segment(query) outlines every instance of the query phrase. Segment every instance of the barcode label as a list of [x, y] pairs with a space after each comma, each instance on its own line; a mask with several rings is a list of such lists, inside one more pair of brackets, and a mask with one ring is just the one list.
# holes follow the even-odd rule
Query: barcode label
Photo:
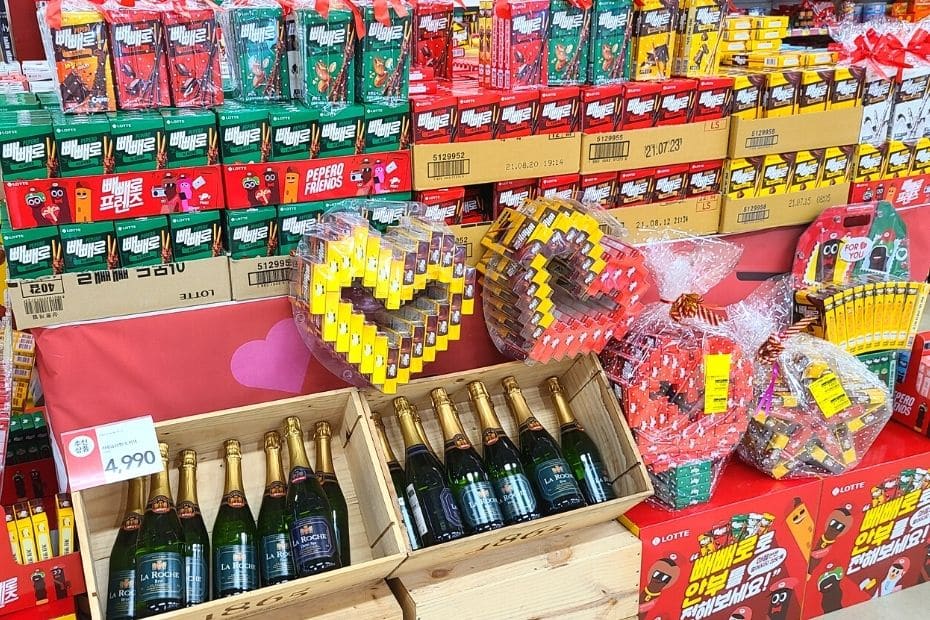
[[762, 209], [764, 210], [753, 211], [739, 214], [737, 220], [740, 223], [744, 223], [755, 222], [768, 219], [769, 215], [769, 209]]
[[64, 296], [57, 296], [43, 297], [32, 299], [23, 299], [25, 312], [32, 315], [63, 311], [64, 307]]
[[249, 273], [249, 286], [261, 286], [290, 281], [290, 268], [280, 268], [263, 271]]
[[433, 178], [439, 178], [465, 175], [470, 172], [470, 160], [464, 159], [460, 160], [455, 160], [440, 162], [428, 162], [428, 177]]
[[604, 159], [625, 159], [629, 157], [630, 145], [629, 141], [614, 142], [598, 144], [590, 144], [589, 159], [593, 161]]
[[751, 149], [768, 147], [776, 145], [778, 142], [778, 135], [765, 135], [767, 136], [750, 137], [746, 139], [746, 148]]

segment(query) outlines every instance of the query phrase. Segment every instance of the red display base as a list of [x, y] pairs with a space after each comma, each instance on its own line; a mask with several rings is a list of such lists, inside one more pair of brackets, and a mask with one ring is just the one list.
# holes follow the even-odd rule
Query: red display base
[[[10, 505], [23, 499], [33, 499], [57, 492], [58, 484], [56, 467], [52, 457], [24, 463], [7, 465], [2, 468], [3, 474], [0, 489], [0, 505]], [[42, 494], [37, 496], [33, 491], [33, 485], [32, 480], [33, 476], [37, 476], [43, 489]], [[21, 475], [23, 479], [23, 484], [26, 493], [24, 497], [18, 491], [14, 480], [17, 475]]]
[[891, 202], [896, 208], [907, 207], [930, 203], [930, 173], [906, 177], [866, 182], [852, 183], [849, 203], [869, 202], [883, 200]]
[[343, 199], [410, 191], [412, 186], [409, 150], [297, 161], [254, 164], [223, 165], [223, 173], [226, 192], [226, 206], [231, 209], [314, 201]]
[[9, 181], [3, 184], [11, 223], [14, 230], [82, 221], [103, 221], [171, 213], [217, 209], [225, 206], [220, 166], [204, 166], [153, 171], [77, 177]]
[[[78, 552], [27, 565], [17, 564], [7, 543], [0, 555], [0, 617], [21, 618], [53, 618], [72, 612], [74, 608], [73, 596], [86, 592], [80, 553]], [[5, 520], [5, 511], [0, 506], [0, 519]]]

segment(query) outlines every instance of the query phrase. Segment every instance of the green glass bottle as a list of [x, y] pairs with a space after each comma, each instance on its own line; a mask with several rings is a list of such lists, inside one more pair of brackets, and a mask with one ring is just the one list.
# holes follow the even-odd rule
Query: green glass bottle
[[398, 418], [405, 443], [406, 455], [405, 471], [406, 475], [406, 484], [405, 489], [411, 512], [424, 546], [429, 546], [461, 538], [464, 534], [461, 517], [452, 492], [448, 485], [444, 468], [437, 458], [426, 445], [417, 428], [415, 411], [406, 398], [400, 397], [393, 401], [395, 412]]
[[417, 434], [420, 440], [430, 452], [432, 454], [438, 458], [437, 454], [433, 448], [424, 430], [422, 423], [422, 419], [416, 406], [408, 403], [413, 412], [414, 424], [416, 428]]
[[179, 487], [177, 509], [185, 539], [186, 607], [192, 606], [209, 600], [209, 569], [210, 547], [209, 538], [200, 509], [198, 500], [196, 475], [197, 455], [194, 450], [187, 449], [180, 452]]
[[556, 441], [537, 420], [530, 410], [519, 386], [514, 377], [505, 377], [502, 382], [507, 403], [519, 426], [519, 439], [521, 455], [525, 469], [531, 473], [529, 477], [539, 499], [544, 515], [551, 515], [586, 506], [583, 495], [569, 465], [565, 460]]
[[524, 469], [519, 450], [503, 430], [488, 393], [483, 383], [479, 381], [468, 383], [467, 387], [472, 405], [477, 414], [482, 431], [483, 451], [484, 462], [496, 494], [505, 524], [509, 525], [538, 519], [541, 515], [537, 499]]
[[267, 586], [296, 579], [296, 572], [291, 551], [286, 515], [286, 500], [287, 490], [281, 460], [281, 436], [275, 431], [270, 431], [264, 434], [264, 448], [266, 459], [266, 484], [257, 524], [260, 556], [259, 560], [261, 584]]
[[392, 481], [396, 499], [400, 510], [401, 519], [409, 543], [412, 550], [417, 550], [423, 546], [413, 521], [405, 496], [406, 479], [405, 474], [394, 453], [386, 435], [382, 420], [378, 417], [374, 417], [373, 422], [383, 451], [387, 460], [387, 464]]
[[[109, 571], [106, 618], [116, 620], [129, 620], [135, 618], [135, 554], [138, 536], [144, 513], [144, 478], [128, 480], [127, 507], [109, 558]], [[12, 515], [8, 511], [7, 518]]]
[[455, 406], [443, 388], [436, 388], [430, 392], [431, 399], [442, 429], [444, 440], [444, 462], [447, 480], [455, 498], [463, 520], [466, 534], [471, 534], [498, 529], [504, 525], [497, 498], [485, 467], [466, 434], [462, 426]]
[[341, 566], [345, 567], [351, 564], [348, 511], [345, 499], [338, 482], [333, 463], [331, 445], [332, 430], [330, 424], [325, 421], [318, 421], [315, 426], [314, 440], [316, 451], [316, 475], [329, 501], [338, 545]]
[[243, 489], [241, 469], [241, 450], [238, 440], [228, 440], [224, 442], [226, 471], [224, 493], [212, 530], [213, 561], [212, 566], [214, 598], [221, 598], [259, 588], [257, 538], [256, 526]]
[[588, 504], [602, 503], [616, 498], [611, 482], [597, 446], [575, 417], [563, 392], [562, 387], [557, 377], [549, 377], [546, 382], [560, 422], [560, 436], [562, 452], [566, 461], [568, 462]]
[[135, 556], [136, 584], [135, 600], [136, 618], [148, 617], [184, 607], [186, 597], [186, 577], [184, 560], [185, 544], [184, 533], [172, 497], [168, 472], [168, 445], [162, 441], [159, 445], [163, 468], [151, 476], [148, 500], [139, 534]]
[[290, 455], [291, 470], [289, 476], [286, 503], [286, 515], [291, 547], [297, 574], [302, 577], [340, 568], [341, 566], [331, 507], [327, 496], [310, 466], [303, 442], [300, 421], [296, 416], [285, 419], [284, 432]]

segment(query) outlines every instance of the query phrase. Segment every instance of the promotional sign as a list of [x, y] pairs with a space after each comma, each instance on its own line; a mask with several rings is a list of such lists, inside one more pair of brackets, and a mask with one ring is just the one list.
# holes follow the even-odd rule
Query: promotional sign
[[61, 438], [66, 467], [68, 472], [70, 490], [75, 491], [156, 473], [162, 469], [157, 438], [152, 417], [145, 416], [119, 422], [63, 433]]
[[674, 618], [697, 620], [730, 620], [734, 618], [765, 618], [771, 620], [788, 620], [800, 617], [807, 569], [821, 484], [819, 480], [788, 482], [776, 481], [742, 463], [733, 462], [727, 468], [711, 501], [684, 511], [670, 512], [645, 504], [638, 505], [619, 519], [643, 541], [639, 616], [640, 620], [656, 620]]
[[411, 191], [410, 156], [408, 151], [391, 152], [297, 161], [229, 165], [222, 167], [226, 191], [226, 206], [232, 209], [325, 200], [334, 200]]
[[201, 211], [222, 208], [224, 204], [222, 181], [219, 165], [198, 167], [65, 178], [54, 178], [10, 181], [3, 184], [11, 223], [14, 229], [56, 225], [77, 222], [103, 221], [173, 213]]
[[888, 424], [859, 467], [846, 474], [824, 480], [812, 551], [804, 614], [804, 618], [812, 618], [866, 601], [887, 596], [914, 585], [930, 581], [930, 440], [919, 438], [900, 425]]
[[917, 333], [911, 352], [902, 352], [898, 361], [897, 382], [895, 387], [893, 419], [924, 435], [930, 435], [930, 376], [930, 332]]

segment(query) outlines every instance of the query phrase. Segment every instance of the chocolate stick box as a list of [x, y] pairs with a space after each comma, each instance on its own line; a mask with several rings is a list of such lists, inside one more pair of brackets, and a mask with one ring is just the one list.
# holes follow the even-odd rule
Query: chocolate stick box
[[642, 541], [641, 581], [639, 591], [639, 619], [644, 620], [674, 619], [729, 620], [736, 618], [764, 618], [772, 620], [793, 620], [800, 617], [821, 485], [820, 480], [777, 482], [743, 463], [733, 462], [726, 469], [711, 501], [675, 513], [645, 503], [635, 507], [619, 519]]

